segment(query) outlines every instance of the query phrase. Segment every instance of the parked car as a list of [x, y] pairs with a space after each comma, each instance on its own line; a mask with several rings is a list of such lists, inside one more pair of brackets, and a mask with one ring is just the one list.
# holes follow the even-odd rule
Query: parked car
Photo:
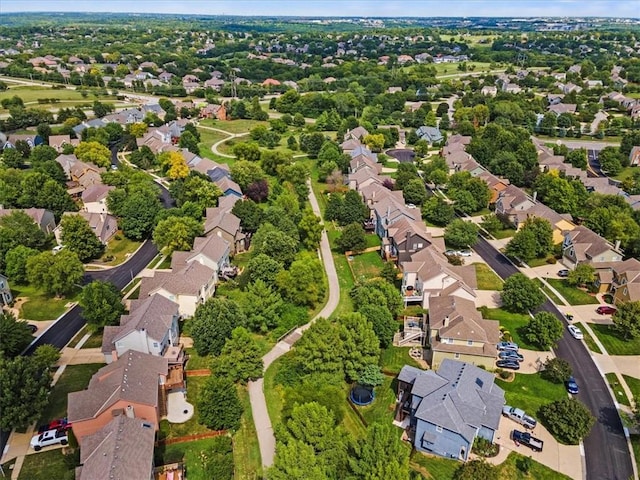
[[499, 359], [506, 360], [514, 360], [520, 362], [522, 362], [524, 359], [523, 355], [519, 354], [516, 350], [502, 350], [504, 351], [500, 351], [498, 355]]
[[531, 429], [535, 428], [538, 422], [532, 417], [528, 415], [522, 409], [516, 408], [505, 404], [502, 411], [502, 415], [511, 419], [521, 424], [526, 428]]
[[616, 308], [611, 306], [605, 305], [600, 305], [595, 311], [599, 314], [612, 314], [616, 312], [617, 310]]
[[72, 425], [66, 417], [64, 418], [56, 419], [47, 424], [41, 425], [38, 428], [38, 433], [42, 433], [51, 430], [66, 430], [70, 429]]
[[569, 324], [568, 329], [571, 335], [575, 338], [580, 340], [583, 339], [583, 334], [581, 330], [577, 327], [574, 325], [570, 325]]
[[49, 430], [34, 436], [31, 440], [30, 444], [34, 449], [36, 451], [40, 451], [44, 447], [58, 444], [67, 445], [68, 443], [68, 438], [66, 430], [62, 429], [52, 429], [54, 430]]
[[564, 278], [568, 277], [569, 273], [569, 270], [567, 269], [561, 269], [563, 270], [559, 270], [557, 274], [559, 277]]
[[515, 343], [506, 341], [504, 341], [497, 344], [497, 349], [501, 351], [504, 350], [515, 350], [515, 351], [519, 350], [519, 346]]
[[574, 377], [570, 376], [568, 380], [565, 383], [568, 393], [574, 395], [579, 393], [579, 388], [577, 383]]
[[542, 452], [544, 442], [541, 440], [532, 436], [529, 432], [522, 432], [517, 430], [513, 430], [511, 436], [516, 443], [525, 445], [537, 452]]
[[29, 323], [27, 325], [31, 333], [33, 334], [37, 332], [38, 328], [35, 324]]
[[496, 366], [500, 368], [515, 370], [519, 370], [520, 368], [520, 363], [516, 360], [497, 360], [496, 362]]
[[457, 255], [464, 257], [468, 257], [472, 256], [472, 252], [469, 250], [459, 250], [458, 252], [457, 250]]
[[450, 256], [456, 256], [458, 255], [458, 251], [449, 249], [445, 251], [445, 255]]

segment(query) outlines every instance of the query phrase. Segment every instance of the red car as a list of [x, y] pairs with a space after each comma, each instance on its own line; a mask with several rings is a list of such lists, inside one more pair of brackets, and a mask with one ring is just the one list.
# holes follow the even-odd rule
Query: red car
[[65, 431], [70, 429], [72, 425], [66, 418], [63, 418], [51, 421], [49, 424], [42, 425], [38, 427], [38, 433], [42, 433], [51, 430], [63, 430]]
[[602, 305], [597, 308], [596, 311], [599, 314], [611, 314], [616, 313], [617, 309], [611, 306], [606, 305]]

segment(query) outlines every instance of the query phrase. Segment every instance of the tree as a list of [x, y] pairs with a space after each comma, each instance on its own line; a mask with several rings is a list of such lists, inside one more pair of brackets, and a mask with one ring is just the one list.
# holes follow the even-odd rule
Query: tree
[[640, 301], [634, 301], [619, 304], [617, 311], [612, 316], [615, 330], [626, 340], [633, 339], [640, 337]]
[[208, 355], [219, 355], [227, 339], [231, 337], [232, 332], [235, 328], [246, 324], [246, 316], [240, 307], [235, 301], [225, 298], [210, 298], [205, 303], [198, 305], [191, 321], [191, 335], [193, 339], [195, 348], [199, 355], [203, 356]]
[[122, 292], [113, 284], [109, 282], [98, 281], [94, 281], [84, 287], [80, 296], [80, 304], [83, 308], [83, 316], [89, 324], [99, 329], [109, 325], [118, 325], [121, 315], [124, 315], [125, 309], [122, 300]]
[[244, 191], [247, 197], [251, 200], [258, 203], [262, 202], [268, 198], [269, 194], [269, 185], [266, 179], [260, 179], [249, 184]]
[[152, 231], [155, 224], [156, 215], [160, 211], [162, 207], [157, 197], [141, 191], [127, 196], [122, 205], [120, 219], [120, 225], [125, 236], [134, 240], [141, 240]]
[[234, 382], [239, 382], [243, 384], [250, 380], [254, 380], [262, 376], [264, 368], [260, 346], [250, 333], [250, 332], [243, 327], [237, 327], [232, 331], [231, 338], [227, 339], [222, 350], [220, 355], [214, 359], [211, 369], [214, 375], [227, 377]]
[[555, 346], [557, 341], [562, 338], [564, 330], [562, 323], [555, 315], [547, 312], [539, 312], [529, 321], [525, 329], [525, 338], [530, 342], [536, 344], [545, 350]]
[[384, 135], [380, 134], [369, 134], [364, 137], [363, 142], [372, 152], [381, 152], [385, 145], [385, 139]]
[[315, 214], [311, 208], [306, 208], [298, 225], [301, 240], [304, 246], [309, 250], [316, 250], [319, 246], [323, 229], [320, 218]]
[[333, 376], [339, 381], [344, 379], [344, 370], [341, 358], [341, 348], [342, 342], [335, 324], [328, 320], [320, 317], [305, 333], [296, 344], [294, 352], [294, 361], [299, 366], [299, 370], [306, 374], [324, 374], [328, 376]]
[[276, 454], [273, 465], [267, 472], [267, 478], [270, 480], [325, 480], [327, 477], [326, 469], [320, 464], [312, 446], [298, 440], [292, 440], [285, 443], [277, 442]]
[[383, 266], [380, 272], [380, 277], [392, 284], [394, 284], [398, 277], [398, 271], [393, 261], [386, 261]]
[[177, 151], [167, 152], [167, 159], [162, 158], [164, 154], [161, 154], [160, 161], [165, 169], [168, 177], [173, 180], [184, 178], [188, 176], [189, 172], [189, 168], [183, 154]]
[[514, 236], [506, 246], [505, 253], [509, 256], [515, 257], [525, 261], [535, 258], [542, 258], [548, 255], [553, 249], [553, 229], [549, 221], [543, 218], [535, 217], [527, 219], [522, 227]]
[[479, 225], [488, 232], [494, 234], [503, 229], [503, 225], [499, 218], [494, 214], [490, 214], [482, 217], [482, 221]]
[[546, 379], [554, 383], [562, 384], [567, 381], [572, 374], [572, 367], [566, 360], [556, 357], [546, 359], [544, 364], [544, 368], [541, 375]]
[[52, 295], [61, 296], [70, 292], [80, 283], [84, 275], [84, 271], [82, 263], [74, 252], [65, 249], [54, 255], [52, 252], [48, 251], [43, 252], [36, 256], [29, 258], [27, 262], [27, 277], [30, 283], [37, 287], [42, 289], [47, 293]]
[[510, 311], [523, 313], [536, 308], [544, 302], [544, 296], [535, 282], [521, 273], [516, 273], [507, 278], [504, 283], [501, 295], [503, 306]]
[[322, 265], [317, 256], [312, 253], [308, 253], [303, 255], [297, 260], [292, 263], [289, 269], [280, 271], [276, 277], [276, 285], [284, 299], [291, 303], [296, 305], [313, 307], [319, 303], [324, 297], [325, 287], [323, 276], [324, 271]]
[[422, 216], [427, 220], [437, 225], [441, 225], [443, 226], [449, 224], [455, 216], [454, 207], [438, 196], [432, 196], [422, 205]]
[[186, 148], [190, 152], [194, 154], [199, 155], [199, 150], [198, 141], [194, 135], [188, 131], [184, 131], [180, 137], [179, 144], [179, 148]]
[[358, 223], [351, 223], [343, 228], [339, 236], [336, 240], [336, 245], [342, 252], [353, 251], [358, 252], [364, 250], [366, 247], [366, 241], [364, 228]]
[[240, 419], [243, 412], [243, 408], [238, 397], [236, 387], [230, 379], [224, 376], [220, 377], [213, 375], [207, 378], [198, 395], [197, 403], [200, 423], [213, 430], [234, 430], [238, 428], [240, 424]]
[[377, 364], [370, 364], [365, 366], [365, 367], [360, 373], [357, 380], [358, 383], [365, 386], [372, 387], [378, 386], [383, 384], [384, 380], [384, 376]]
[[10, 312], [0, 312], [0, 359], [4, 358], [9, 359], [14, 357], [22, 352], [31, 342], [33, 337], [26, 321], [18, 321], [14, 314]]
[[522, 261], [526, 262], [536, 257], [535, 253], [537, 249], [537, 239], [534, 232], [523, 228], [516, 233], [505, 247], [505, 254], [510, 257], [519, 259]]
[[475, 480], [479, 479], [488, 480], [496, 480], [499, 478], [498, 473], [498, 468], [481, 459], [468, 461], [460, 466], [455, 472], [453, 478], [455, 480]]
[[243, 230], [250, 233], [254, 233], [259, 227], [262, 222], [263, 214], [263, 210], [254, 202], [250, 200], [240, 200], [235, 203], [232, 209], [232, 213], [240, 219], [240, 223]]
[[5, 148], [2, 152], [2, 163], [8, 168], [14, 168], [19, 169], [23, 167], [24, 163], [24, 158], [22, 154], [17, 149], [13, 148]]
[[187, 251], [191, 250], [195, 238], [203, 234], [203, 228], [201, 222], [189, 217], [183, 216], [179, 217], [175, 216], [172, 216], [160, 221], [156, 226], [153, 233], [153, 242], [161, 249], [165, 249], [169, 252], [177, 251]]
[[298, 248], [297, 241], [290, 236], [276, 228], [275, 226], [269, 223], [263, 223], [253, 236], [252, 240], [252, 244], [255, 254], [262, 253], [278, 261], [287, 268], [295, 258]]
[[391, 312], [392, 316], [396, 316], [400, 314], [404, 304], [402, 297], [398, 289], [393, 285], [381, 279], [373, 279], [354, 287], [350, 293], [355, 308], [358, 312], [367, 305], [384, 306]]
[[539, 413], [551, 433], [563, 443], [574, 445], [579, 443], [581, 439], [587, 436], [595, 422], [595, 419], [585, 405], [579, 401], [574, 399], [564, 398], [540, 407]]
[[107, 147], [96, 141], [90, 141], [86, 142], [80, 142], [75, 148], [74, 153], [79, 160], [93, 164], [99, 167], [108, 167], [111, 163], [111, 153]]
[[62, 230], [61, 239], [62, 244], [69, 250], [76, 253], [81, 262], [85, 262], [98, 257], [104, 252], [104, 244], [101, 243], [86, 219], [79, 215], [64, 215], [60, 223], [60, 226]]
[[[306, 133], [301, 135], [299, 143], [302, 151], [308, 154], [310, 158], [317, 158], [318, 155], [325, 141], [327, 141], [325, 137], [322, 133], [318, 132], [311, 133]], [[294, 124], [296, 127], [298, 122], [296, 121], [297, 113], [294, 117]]]
[[395, 480], [406, 480], [409, 476], [409, 450], [402, 443], [400, 436], [390, 423], [374, 423], [367, 428], [367, 434], [364, 440], [355, 445], [355, 455], [349, 459], [349, 464], [353, 473], [356, 478]]
[[17, 247], [22, 246], [36, 249], [40, 249], [44, 247], [46, 239], [43, 231], [36, 224], [32, 218], [22, 211], [16, 210], [7, 215], [0, 218], [0, 266], [4, 263], [5, 259], [4, 257], [8, 251]]
[[351, 313], [340, 316], [337, 320], [341, 342], [340, 352], [345, 376], [348, 381], [353, 381], [357, 379], [360, 372], [369, 364], [377, 364], [379, 353], [379, 341], [374, 331], [371, 323], [362, 315], [358, 313]]
[[276, 278], [279, 272], [283, 270], [283, 264], [263, 253], [259, 253], [252, 257], [247, 264], [247, 273], [250, 281], [253, 282], [262, 281], [268, 286], [275, 286]]
[[426, 201], [427, 197], [427, 191], [423, 181], [420, 179], [412, 179], [404, 186], [403, 193], [406, 202], [417, 205], [422, 205]]
[[247, 186], [257, 181], [265, 179], [265, 175], [259, 164], [245, 160], [241, 160], [236, 162], [232, 165], [230, 170], [232, 178], [241, 188], [244, 192]]
[[6, 275], [16, 284], [24, 284], [28, 283], [27, 272], [27, 268], [26, 268], [28, 259], [39, 254], [38, 250], [21, 245], [20, 245], [6, 252], [5, 261], [6, 266], [5, 271]]
[[459, 219], [455, 219], [445, 227], [444, 236], [445, 242], [455, 248], [461, 248], [468, 247], [476, 243], [477, 238], [478, 228], [476, 224]]
[[596, 279], [596, 273], [595, 268], [591, 265], [587, 263], [581, 263], [576, 266], [574, 270], [570, 271], [566, 281], [569, 285], [576, 286], [582, 286], [594, 283]]
[[392, 344], [393, 337], [398, 330], [398, 324], [389, 310], [386, 306], [376, 305], [363, 305], [358, 310], [372, 325], [373, 329], [379, 339], [381, 348], [386, 348]]
[[[258, 279], [248, 284], [246, 293], [241, 304], [242, 308], [246, 315], [248, 327], [255, 331], [264, 333], [277, 326], [284, 304], [281, 295], [262, 279]], [[273, 260], [265, 256], [268, 262], [274, 262]], [[278, 263], [278, 272], [282, 268]]]

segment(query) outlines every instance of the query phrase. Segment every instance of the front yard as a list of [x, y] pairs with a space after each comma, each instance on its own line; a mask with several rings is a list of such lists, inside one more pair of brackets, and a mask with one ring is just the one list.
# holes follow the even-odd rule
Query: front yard
[[52, 297], [32, 286], [12, 286], [12, 293], [15, 299], [22, 297], [28, 298], [20, 307], [20, 318], [25, 320], [40, 321], [55, 320], [67, 310], [67, 305], [78, 300], [80, 290], [78, 289], [71, 294], [63, 298], [58, 298]]
[[524, 330], [530, 319], [529, 315], [509, 312], [501, 308], [491, 308], [481, 307], [480, 310], [484, 319], [498, 320], [501, 326], [510, 334], [513, 341], [523, 348], [540, 351], [540, 347], [525, 340], [524, 335]]
[[621, 404], [628, 406], [630, 406], [629, 400], [626, 394], [623, 389], [620, 385], [617, 377], [615, 373], [605, 373], [606, 380], [614, 394], [614, 398]]
[[487, 265], [483, 263], [473, 263], [476, 272], [477, 282], [477, 288], [480, 290], [491, 290], [502, 291], [503, 286], [503, 282], [491, 268]]
[[594, 324], [590, 324], [591, 328], [592, 329], [607, 351], [609, 355], [640, 355], [640, 337], [633, 339], [625, 339], [610, 325]]
[[506, 404], [525, 410], [529, 415], [536, 416], [538, 411], [541, 406], [566, 397], [567, 395], [564, 385], [560, 384], [556, 384], [543, 379], [539, 373], [533, 374], [516, 374], [514, 381], [508, 383], [497, 378], [495, 383], [505, 391]]
[[103, 255], [99, 262], [109, 266], [116, 266], [126, 261], [129, 257], [132, 254], [139, 248], [142, 242], [134, 241], [127, 238], [120, 231], [108, 244]]
[[568, 285], [565, 280], [550, 278], [544, 279], [562, 295], [568, 303], [572, 305], [579, 305], [598, 304], [599, 302], [597, 298], [578, 288]]
[[[26, 456], [18, 478], [20, 480], [49, 480], [53, 479], [60, 480], [75, 480], [75, 459], [74, 455], [63, 455], [63, 449], [55, 449], [53, 450], [40, 452], [36, 454], [31, 454]], [[7, 471], [4, 473], [9, 475], [12, 473]]]

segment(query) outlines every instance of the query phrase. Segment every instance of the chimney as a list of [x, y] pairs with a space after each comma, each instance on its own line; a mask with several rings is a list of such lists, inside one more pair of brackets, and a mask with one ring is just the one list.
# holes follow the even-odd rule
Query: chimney
[[448, 315], [446, 315], [443, 322], [443, 326], [446, 327], [449, 325], [449, 320], [450, 320]]
[[134, 411], [134, 409], [132, 405], [128, 405], [126, 408], [126, 416], [129, 418], [135, 418]]
[[536, 202], [537, 198], [537, 191], [534, 191], [533, 194], [533, 201]]
[[614, 250], [618, 251], [620, 247], [621, 241], [621, 239], [620, 241], [619, 239], [615, 241]]
[[405, 250], [409, 252], [413, 250], [413, 248], [411, 244], [411, 240], [412, 236], [411, 230], [408, 230], [406, 234], [405, 249]]

